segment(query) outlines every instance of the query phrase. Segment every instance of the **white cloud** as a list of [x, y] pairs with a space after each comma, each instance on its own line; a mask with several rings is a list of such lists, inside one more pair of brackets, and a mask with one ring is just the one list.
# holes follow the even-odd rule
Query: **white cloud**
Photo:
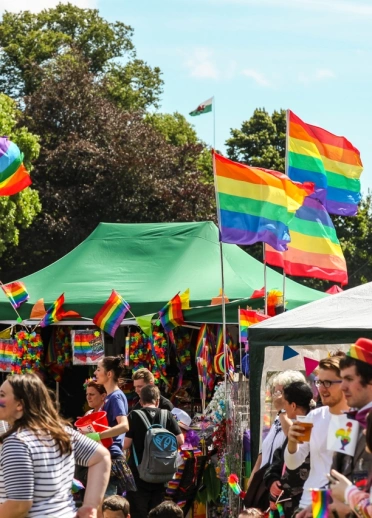
[[224, 4], [251, 5], [269, 5], [273, 7], [287, 7], [293, 9], [310, 10], [314, 11], [331, 12], [337, 14], [368, 16], [372, 16], [372, 6], [370, 3], [344, 0], [206, 0], [209, 4], [218, 5]]
[[313, 74], [308, 74], [300, 73], [298, 77], [298, 81], [301, 83], [306, 84], [322, 81], [330, 79], [334, 79], [336, 77], [333, 71], [329, 69], [316, 69]]
[[16, 0], [13, 2], [6, 1], [4, 0], [0, 0], [0, 13], [5, 11], [16, 12], [27, 10], [33, 12], [38, 12], [44, 9], [54, 8], [57, 4], [62, 3], [68, 3], [68, 2], [81, 8], [96, 8], [99, 0], [33, 0], [31, 3], [30, 0]]
[[243, 75], [254, 80], [258, 85], [265, 87], [271, 87], [271, 84], [263, 74], [255, 70], [251, 69], [244, 69], [242, 72]]
[[213, 52], [206, 48], [197, 48], [192, 51], [185, 60], [185, 67], [189, 70], [190, 76], [197, 78], [208, 79], [218, 79], [220, 75], [218, 68], [215, 63], [214, 56]]

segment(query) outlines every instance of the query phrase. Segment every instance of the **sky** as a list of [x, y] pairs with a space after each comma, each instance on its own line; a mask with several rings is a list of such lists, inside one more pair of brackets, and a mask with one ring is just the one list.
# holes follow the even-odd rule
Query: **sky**
[[[210, 97], [215, 97], [215, 146], [223, 152], [231, 129], [240, 128], [243, 122], [251, 117], [256, 108], [264, 108], [270, 113], [276, 110], [289, 108], [305, 121], [346, 137], [359, 149], [364, 166], [361, 180], [363, 193], [372, 188], [372, 40], [370, 33], [372, 18], [372, 0], [77, 0], [72, 2], [78, 6], [98, 8], [102, 16], [111, 22], [121, 21], [133, 27], [137, 57], [161, 69], [164, 87], [159, 111], [165, 113], [181, 112], [193, 124], [199, 137], [212, 146], [214, 142], [213, 114], [189, 118], [188, 113]], [[15, 0], [10, 4], [0, 0], [0, 11], [6, 9], [14, 11], [30, 9], [29, 0]], [[32, 0], [32, 10], [53, 7], [57, 2], [53, 0]]]

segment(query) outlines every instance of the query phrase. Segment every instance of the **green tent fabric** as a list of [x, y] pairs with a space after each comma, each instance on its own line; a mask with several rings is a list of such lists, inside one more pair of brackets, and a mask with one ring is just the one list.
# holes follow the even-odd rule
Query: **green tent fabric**
[[[22, 279], [30, 296], [29, 301], [21, 306], [19, 311], [23, 319], [29, 318], [32, 306], [43, 297], [46, 309], [64, 292], [65, 296], [65, 309], [78, 311], [82, 317], [93, 318], [114, 289], [130, 304], [132, 313], [138, 316], [157, 312], [177, 293], [190, 288], [191, 309], [184, 312], [186, 322], [222, 322], [221, 306], [210, 306], [211, 298], [218, 296], [221, 285], [220, 252], [217, 227], [211, 222], [193, 222], [189, 223], [117, 224], [101, 223], [85, 241], [61, 259], [47, 267]], [[262, 288], [264, 284], [262, 264], [251, 257], [237, 246], [223, 244], [225, 292], [231, 303], [226, 304], [227, 323], [237, 323], [237, 307], [250, 305], [254, 307], [263, 306], [263, 300], [248, 300], [254, 290]], [[325, 296], [326, 295], [287, 279], [286, 284], [287, 309], [292, 309]], [[0, 289], [0, 321], [16, 320], [16, 314]], [[267, 289], [282, 289], [282, 276], [267, 268]]]

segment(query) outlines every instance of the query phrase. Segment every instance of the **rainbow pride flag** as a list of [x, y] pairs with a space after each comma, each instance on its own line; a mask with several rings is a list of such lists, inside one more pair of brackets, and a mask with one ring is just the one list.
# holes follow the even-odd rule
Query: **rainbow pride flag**
[[182, 303], [181, 298], [179, 294], [176, 294], [159, 312], [159, 318], [163, 327], [166, 332], [170, 331], [176, 327], [184, 325], [184, 321], [182, 309]]
[[268, 315], [264, 315], [254, 310], [249, 310], [239, 309], [239, 330], [240, 340], [243, 344], [248, 342], [248, 327], [254, 324], [256, 324], [270, 318]]
[[59, 298], [49, 307], [40, 323], [40, 327], [45, 327], [54, 323], [61, 320], [62, 316], [61, 313], [62, 307], [64, 303], [64, 294], [61, 294]]
[[130, 308], [130, 305], [113, 289], [110, 296], [106, 302], [93, 319], [94, 324], [109, 334], [110, 334], [113, 338], [118, 327], [124, 318], [126, 314]]
[[0, 196], [8, 196], [16, 194], [32, 184], [31, 178], [23, 164], [23, 160], [24, 156], [16, 144], [12, 142], [6, 137], [0, 137]]
[[21, 305], [23, 303], [29, 299], [29, 295], [23, 282], [17, 281], [12, 283], [6, 284], [0, 284], [5, 294], [8, 298], [10, 302], [15, 309], [18, 309]]
[[287, 275], [317, 278], [337, 282], [343, 285], [348, 283], [347, 265], [332, 221], [324, 206], [317, 199], [306, 198], [304, 205], [298, 210], [294, 219], [290, 222], [289, 226], [291, 241], [288, 246], [288, 250], [282, 253], [278, 252], [269, 246], [265, 245], [265, 259], [268, 264], [282, 268]]
[[356, 214], [361, 195], [360, 177], [363, 169], [359, 151], [344, 137], [335, 135], [321, 128], [305, 123], [291, 111], [287, 111], [287, 135], [288, 147], [287, 152], [288, 174], [291, 179], [298, 182], [313, 182], [315, 186], [315, 194], [311, 197], [315, 197], [321, 201], [329, 213], [338, 215], [351, 216]]
[[213, 156], [220, 236], [221, 242], [247, 245], [259, 242], [266, 242], [279, 251], [287, 250], [287, 244], [290, 240], [288, 229], [288, 224], [296, 211], [303, 203], [305, 197], [313, 193], [314, 189], [311, 183], [300, 184], [293, 182], [284, 174], [274, 171], [251, 167], [231, 161], [214, 152]]
[[328, 518], [329, 514], [328, 507], [330, 503], [330, 495], [331, 493], [329, 489], [311, 489], [312, 503], [312, 514], [313, 518]]

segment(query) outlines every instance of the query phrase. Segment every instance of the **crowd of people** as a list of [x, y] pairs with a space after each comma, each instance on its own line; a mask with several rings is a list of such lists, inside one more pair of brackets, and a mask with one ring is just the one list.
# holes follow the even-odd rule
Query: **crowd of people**
[[[94, 380], [86, 384], [86, 398], [90, 409], [87, 414], [104, 411], [109, 425], [99, 432], [83, 434], [59, 415], [56, 403], [40, 378], [35, 374], [9, 376], [0, 387], [1, 450], [0, 455], [0, 518], [53, 517], [78, 518], [182, 518], [185, 512], [167, 495], [166, 482], [174, 473], [191, 419], [183, 410], [173, 408], [172, 403], [161, 395], [149, 370], [140, 368], [133, 376], [134, 388], [140, 399], [129, 413], [126, 397], [118, 385], [123, 368], [121, 357], [106, 357], [98, 363]], [[272, 381], [272, 399], [277, 415], [262, 445], [262, 449], [252, 472], [240, 517], [262, 518], [270, 509], [271, 517], [290, 518], [309, 518], [313, 516], [310, 488], [328, 489], [331, 497], [328, 508], [335, 518], [344, 518], [354, 513], [361, 518], [372, 517], [370, 494], [372, 482], [372, 340], [359, 339], [346, 354], [339, 352], [321, 360], [314, 381], [316, 391], [299, 371], [280, 372]], [[331, 451], [327, 446], [328, 428], [334, 416], [346, 414], [348, 420], [358, 421], [360, 428], [354, 455]], [[85, 488], [81, 505], [77, 508], [71, 491], [74, 475], [85, 471], [84, 482]], [[311, 419], [312, 427], [308, 440], [304, 438], [305, 428], [301, 418]], [[108, 439], [111, 445], [104, 447], [100, 442]]]

